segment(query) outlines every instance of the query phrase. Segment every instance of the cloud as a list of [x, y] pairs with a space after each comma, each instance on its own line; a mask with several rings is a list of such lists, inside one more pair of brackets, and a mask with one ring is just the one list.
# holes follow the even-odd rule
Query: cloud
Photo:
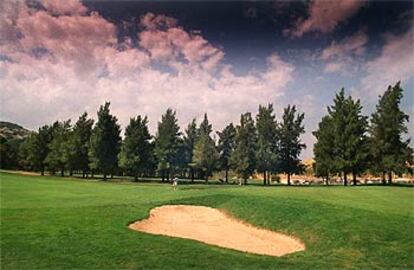
[[174, 18], [160, 14], [157, 15], [153, 13], [150, 12], [141, 17], [140, 24], [139, 22], [140, 26], [147, 30], [155, 30], [164, 29], [164, 30], [169, 28], [176, 27], [178, 23], [178, 21]]
[[335, 58], [346, 56], [350, 54], [358, 56], [363, 54], [365, 50], [365, 46], [369, 40], [367, 35], [364, 30], [357, 31], [357, 33], [338, 42], [333, 41], [329, 47], [325, 48], [322, 52], [321, 58], [324, 60], [329, 60]]
[[366, 33], [364, 28], [354, 34], [339, 41], [334, 41], [320, 53], [319, 59], [326, 63], [324, 69], [324, 73], [330, 73], [341, 72], [346, 75], [359, 70], [361, 59], [362, 57], [363, 59], [366, 48], [369, 39]]
[[153, 60], [166, 61], [171, 67], [178, 68], [180, 63], [176, 63], [182, 59], [191, 65], [201, 65], [203, 68], [212, 69], [220, 62], [224, 56], [224, 52], [212, 45], [199, 34], [186, 32], [182, 27], [177, 26], [177, 21], [169, 17], [162, 15], [156, 16], [151, 13], [142, 16], [140, 25], [143, 25], [145, 30], [139, 33], [139, 45], [148, 52]]
[[366, 75], [361, 80], [361, 94], [374, 97], [384, 92], [387, 86], [395, 84], [398, 81], [406, 82], [409, 80], [414, 78], [414, 50], [413, 29], [410, 29], [408, 32], [400, 36], [389, 35], [385, 36], [386, 41], [379, 55], [365, 64]]
[[347, 65], [342, 62], [331, 62], [327, 64], [326, 64], [324, 68], [324, 73], [332, 73], [337, 72], [343, 70], [346, 66]]
[[[0, 16], [1, 27], [6, 33], [4, 42], [0, 44], [0, 48], [1, 52], [9, 57], [12, 61], [19, 62], [24, 62], [27, 57], [31, 55], [38, 57], [46, 57], [51, 61], [62, 62], [73, 67], [79, 75], [88, 76], [91, 72], [95, 72], [97, 68], [103, 65], [101, 55], [104, 49], [117, 43], [115, 26], [111, 23], [107, 21], [96, 12], [91, 12], [87, 15], [77, 10], [83, 10], [79, 6], [67, 4], [76, 2], [68, 2], [64, 4], [60, 2], [45, 2], [46, 7], [50, 7], [52, 10], [45, 10], [28, 7], [21, 2], [6, 2], [7, 11]], [[71, 10], [71, 15], [56, 15], [56, 10], [64, 11], [65, 14]]]
[[63, 1], [59, 0], [43, 0], [42, 3], [45, 8], [53, 14], [56, 15], [71, 15], [75, 14], [84, 15], [89, 10], [78, 0], [67, 0]]
[[345, 22], [347, 19], [356, 14], [359, 9], [367, 3], [365, 1], [357, 0], [325, 1], [327, 0], [313, 0], [310, 5], [308, 17], [306, 19], [302, 17], [297, 20], [293, 28], [294, 29], [287, 29], [284, 34], [294, 37], [301, 37], [308, 32], [313, 32], [330, 33], [341, 23]]
[[10, 7], [5, 14], [0, 15], [0, 22], [4, 22], [7, 40], [0, 44], [1, 55], [11, 60], [0, 60], [1, 114], [3, 119], [17, 122], [31, 128], [55, 121], [70, 118], [75, 119], [85, 110], [95, 117], [98, 107], [106, 100], [111, 101], [111, 109], [117, 116], [124, 128], [130, 117], [139, 114], [149, 116], [151, 132], [155, 132], [157, 122], [166, 108], [171, 107], [177, 110], [182, 128], [194, 117], [202, 117], [203, 113], [207, 112], [216, 129], [221, 129], [227, 123], [239, 120], [240, 113], [247, 111], [256, 111], [259, 104], [273, 102], [283, 95], [286, 87], [293, 79], [295, 67], [284, 61], [276, 52], [268, 57], [267, 66], [261, 72], [252, 71], [242, 76], [234, 74], [232, 66], [224, 62], [224, 51], [207, 40], [199, 33], [187, 31], [179, 25], [177, 20], [168, 16], [149, 13], [142, 17], [139, 24], [142, 30], [137, 34], [139, 41], [139, 46], [134, 47], [128, 38], [118, 40], [116, 26], [94, 11], [86, 10], [75, 4], [68, 6], [59, 6], [60, 2], [50, 4], [46, 10], [26, 6], [23, 2], [19, 3], [10, 2]]

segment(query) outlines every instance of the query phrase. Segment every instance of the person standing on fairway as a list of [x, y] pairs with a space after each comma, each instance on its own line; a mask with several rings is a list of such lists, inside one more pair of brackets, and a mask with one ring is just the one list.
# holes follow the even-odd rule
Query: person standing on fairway
[[178, 179], [179, 178], [175, 177], [173, 179], [172, 186], [173, 184], [173, 189], [176, 190], [178, 186]]

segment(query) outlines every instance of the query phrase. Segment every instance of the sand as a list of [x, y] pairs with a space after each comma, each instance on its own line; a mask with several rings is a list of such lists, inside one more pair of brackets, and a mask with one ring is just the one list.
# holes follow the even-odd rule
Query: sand
[[203, 206], [177, 205], [167, 205], [151, 209], [149, 218], [130, 224], [129, 228], [142, 232], [153, 234], [170, 236], [196, 240], [204, 243], [240, 251], [264, 255], [275, 256], [281, 256], [292, 253], [305, 250], [305, 245], [299, 240], [287, 235], [268, 230], [258, 228], [235, 219], [224, 213], [216, 209]]

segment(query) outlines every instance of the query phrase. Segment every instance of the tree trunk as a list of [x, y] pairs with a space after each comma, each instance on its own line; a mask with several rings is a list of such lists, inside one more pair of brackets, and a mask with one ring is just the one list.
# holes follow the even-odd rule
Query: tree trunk
[[357, 184], [356, 174], [354, 172], [352, 173], [353, 179], [353, 185], [356, 186]]
[[134, 180], [135, 182], [138, 181], [138, 177], [136, 173], [134, 176]]
[[107, 175], [105, 171], [103, 174], [103, 180], [106, 181], [107, 179]]
[[73, 170], [70, 170], [70, 175], [72, 178], [73, 174]]
[[247, 178], [244, 178], [243, 182], [244, 180], [244, 185], [247, 185]]
[[205, 183], [208, 184], [208, 173], [206, 173], [205, 178]]
[[290, 178], [290, 173], [288, 173], [287, 176], [287, 183], [290, 187], [291, 183]]
[[194, 168], [191, 167], [190, 169], [191, 179], [191, 183], [194, 183]]
[[62, 167], [61, 172], [61, 177], [64, 177], [64, 169]]
[[384, 172], [382, 172], [382, 177], [381, 181], [382, 179], [382, 184], [385, 185], [386, 185], [386, 173]]
[[44, 169], [42, 169], [41, 172], [41, 176], [44, 176]]
[[348, 185], [347, 178], [347, 174], [348, 173], [344, 172], [344, 186], [347, 186]]
[[263, 176], [263, 185], [265, 186], [267, 184], [266, 181], [266, 171], [264, 171]]
[[326, 185], [329, 186], [329, 173], [326, 177]]
[[82, 178], [85, 178], [85, 170], [83, 170], [82, 173]]
[[392, 172], [390, 172], [392, 171], [388, 172], [388, 184], [391, 185], [392, 183]]
[[228, 166], [226, 166], [225, 173], [225, 183], [228, 184]]

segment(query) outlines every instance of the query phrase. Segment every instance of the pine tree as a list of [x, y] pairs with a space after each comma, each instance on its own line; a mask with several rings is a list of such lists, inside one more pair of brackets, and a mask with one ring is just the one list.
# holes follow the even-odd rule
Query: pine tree
[[257, 171], [263, 174], [263, 184], [265, 185], [270, 183], [267, 178], [269, 173], [276, 170], [277, 165], [278, 147], [277, 128], [278, 128], [273, 111], [273, 105], [269, 104], [267, 107], [259, 105], [259, 112], [256, 118], [256, 127], [258, 135], [257, 152]]
[[150, 141], [151, 137], [148, 130], [148, 122], [147, 117], [142, 118], [140, 115], [135, 118], [131, 118], [129, 124], [125, 130], [125, 137], [121, 147], [121, 151], [119, 155], [119, 163], [121, 168], [123, 168], [133, 175], [135, 180], [138, 180], [138, 175], [143, 173], [147, 169], [147, 165], [151, 158], [151, 145]]
[[199, 135], [207, 135], [209, 136], [212, 131], [212, 126], [209, 122], [208, 120], [207, 113], [205, 113], [204, 116], [203, 120], [198, 130], [199, 131]]
[[216, 167], [219, 156], [214, 140], [206, 134], [201, 134], [197, 140], [194, 149], [193, 158], [193, 162], [194, 166], [200, 169], [204, 174], [205, 180], [208, 184], [208, 178], [212, 173]]
[[40, 171], [42, 176], [44, 174], [46, 163], [46, 158], [49, 152], [48, 146], [52, 138], [52, 127], [48, 126], [49, 125], [44, 125], [35, 132], [31, 134], [26, 141], [22, 144], [21, 149], [20, 155], [21, 155], [25, 165], [32, 170]]
[[236, 129], [235, 128], [231, 122], [230, 124], [225, 127], [221, 132], [216, 132], [219, 137], [218, 145], [219, 157], [219, 165], [220, 169], [225, 170], [225, 182], [228, 183], [228, 172], [230, 168], [230, 158], [234, 150], [235, 146]]
[[344, 185], [348, 185], [347, 175], [352, 172], [354, 185], [356, 182], [356, 175], [364, 171], [368, 153], [366, 133], [367, 125], [367, 121], [366, 117], [362, 115], [362, 107], [360, 104], [359, 100], [355, 101], [350, 96], [346, 99], [343, 87], [340, 92], [335, 96], [333, 105], [328, 108], [328, 113], [333, 125], [332, 129], [334, 138], [334, 150], [332, 163], [337, 173], [342, 173], [344, 181]]
[[60, 170], [62, 178], [64, 176], [64, 172], [67, 167], [68, 161], [68, 150], [70, 133], [71, 127], [70, 120], [65, 121], [61, 122], [58, 121], [54, 123], [53, 128], [52, 135], [52, 139], [48, 146], [49, 148], [49, 152], [46, 158], [46, 162], [48, 166], [48, 168], [54, 172]]
[[290, 180], [291, 174], [296, 173], [301, 173], [305, 169], [301, 166], [299, 157], [301, 152], [306, 146], [301, 142], [300, 137], [305, 131], [303, 124], [304, 117], [304, 113], [300, 114], [296, 112], [296, 106], [289, 106], [284, 109], [283, 119], [280, 128], [279, 132], [280, 140], [280, 155], [279, 160], [280, 168], [281, 172], [286, 173], [288, 185], [291, 185]]
[[73, 169], [82, 171], [82, 177], [84, 178], [89, 169], [89, 158], [88, 154], [89, 150], [89, 143], [91, 138], [93, 123], [94, 123], [93, 119], [88, 119], [88, 115], [85, 111], [79, 118], [75, 124], [73, 128], [70, 147], [69, 152], [75, 152], [71, 155], [73, 160], [73, 166], [72, 164]]
[[98, 120], [92, 132], [89, 151], [90, 165], [91, 169], [95, 170], [97, 169], [101, 171], [103, 175], [103, 179], [106, 180], [108, 173], [113, 173], [118, 163], [117, 157], [119, 153], [121, 140], [120, 133], [120, 127], [117, 123], [117, 118], [110, 114], [110, 103], [106, 102], [103, 106], [101, 106], [98, 112]]
[[361, 173], [365, 171], [367, 167], [367, 163], [369, 148], [367, 141], [367, 132], [368, 124], [367, 117], [362, 115], [362, 107], [359, 100], [354, 101], [350, 95], [347, 100], [348, 102], [347, 104], [349, 113], [347, 121], [347, 125], [345, 130], [345, 134], [348, 135], [346, 151], [346, 156], [348, 160], [351, 173], [353, 177], [353, 184], [356, 185], [357, 183], [356, 176]]
[[409, 145], [410, 139], [403, 140], [402, 136], [408, 132], [406, 124], [409, 120], [409, 116], [402, 111], [399, 106], [404, 93], [399, 81], [393, 87], [389, 86], [383, 96], [380, 96], [378, 105], [376, 107], [376, 112], [372, 114], [370, 130], [371, 153], [373, 161], [370, 168], [374, 171], [382, 173], [383, 177], [383, 182], [385, 182], [385, 175], [388, 174], [388, 183], [392, 184], [392, 173], [400, 174], [407, 169], [407, 164], [413, 164], [413, 150]]
[[0, 137], [0, 167], [3, 169], [18, 169], [19, 167], [19, 153], [20, 145], [23, 143], [24, 139], [7, 139], [4, 137]]
[[234, 170], [243, 180], [244, 184], [247, 184], [247, 180], [254, 172], [256, 164], [256, 157], [257, 137], [254, 122], [252, 118], [251, 113], [246, 113], [241, 115], [240, 125], [236, 126], [236, 142], [235, 149], [232, 154], [230, 159], [231, 161], [231, 165]]
[[178, 151], [179, 143], [179, 139], [180, 133], [175, 111], [169, 108], [166, 112], [162, 117], [161, 122], [158, 123], [158, 129], [155, 141], [155, 154], [158, 163], [157, 166], [158, 171], [160, 172], [162, 177], [162, 181], [164, 181], [166, 175], [169, 181], [170, 175], [174, 169], [176, 164], [174, 163]]
[[176, 152], [172, 160], [172, 164], [174, 164], [175, 175], [179, 175], [184, 178], [184, 173], [188, 168], [187, 158], [186, 155], [187, 155], [186, 150], [186, 146], [184, 142], [184, 139], [180, 136], [177, 141], [177, 145]]
[[196, 141], [198, 137], [198, 132], [199, 132], [197, 128], [196, 119], [194, 119], [188, 124], [183, 140], [184, 152], [185, 162], [186, 166], [190, 169], [190, 176], [192, 183], [194, 180], [194, 168], [192, 165], [193, 156], [194, 148]]
[[314, 145], [313, 149], [315, 162], [314, 167], [315, 174], [318, 176], [325, 177], [327, 186], [329, 183], [329, 179], [330, 175], [334, 173], [335, 169], [333, 161], [335, 157], [334, 151], [335, 147], [334, 127], [332, 123], [332, 119], [328, 116], [324, 116], [318, 126], [318, 130], [313, 133], [317, 140]]
[[207, 114], [204, 114], [204, 118], [198, 130], [198, 136], [194, 147], [192, 164], [203, 172], [206, 182], [208, 182], [208, 178], [212, 173], [216, 167], [219, 156], [214, 140], [209, 136], [212, 131], [212, 126], [208, 120]]

